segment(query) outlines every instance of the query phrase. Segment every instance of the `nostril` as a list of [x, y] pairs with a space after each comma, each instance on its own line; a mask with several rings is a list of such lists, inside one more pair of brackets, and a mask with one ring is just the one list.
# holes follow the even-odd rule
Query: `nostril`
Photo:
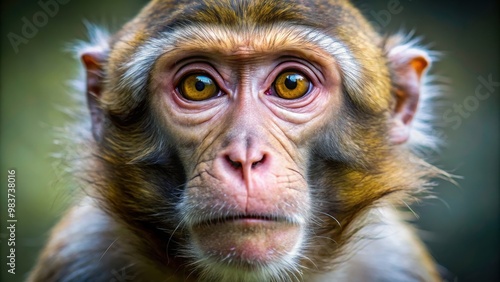
[[260, 165], [264, 163], [266, 158], [266, 155], [263, 155], [261, 159], [255, 162], [252, 162], [251, 166], [252, 168], [253, 169]]
[[242, 167], [242, 163], [238, 161], [233, 161], [230, 156], [226, 156], [226, 159], [231, 166], [236, 169], [238, 169]]
[[263, 154], [259, 156], [255, 156], [255, 158], [251, 158], [247, 161], [243, 160], [241, 161], [236, 158], [232, 158], [231, 155], [227, 155], [226, 154], [225, 159], [230, 166], [235, 169], [240, 169], [244, 166], [245, 166], [249, 165], [251, 169], [254, 169], [263, 164], [266, 160], [266, 156], [267, 155]]

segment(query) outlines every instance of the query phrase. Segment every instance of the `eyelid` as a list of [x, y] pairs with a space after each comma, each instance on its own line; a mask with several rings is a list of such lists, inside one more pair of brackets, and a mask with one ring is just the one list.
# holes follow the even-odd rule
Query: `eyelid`
[[207, 76], [216, 82], [217, 82], [217, 79], [215, 79], [211, 72], [208, 71], [202, 68], [191, 68], [187, 70], [182, 70], [178, 71], [174, 77], [174, 84], [178, 85], [180, 83], [189, 76], [192, 75], [202, 75]]
[[320, 83], [324, 83], [324, 78], [322, 68], [320, 67], [315, 63], [310, 62], [310, 60], [304, 59], [302, 57], [292, 56], [286, 56], [281, 58], [281, 62], [277, 67], [282, 65], [285, 64], [292, 64], [295, 66], [300, 66], [299, 70], [309, 78], [312, 83], [315, 79], [316, 80]]
[[284, 72], [295, 72], [300, 74], [310, 81], [312, 87], [316, 87], [317, 85], [321, 84], [322, 80], [319, 76], [318, 78], [317, 70], [312, 69], [308, 64], [305, 64], [298, 60], [288, 60], [278, 64], [270, 74], [269, 78], [272, 78], [272, 84], [280, 74]]

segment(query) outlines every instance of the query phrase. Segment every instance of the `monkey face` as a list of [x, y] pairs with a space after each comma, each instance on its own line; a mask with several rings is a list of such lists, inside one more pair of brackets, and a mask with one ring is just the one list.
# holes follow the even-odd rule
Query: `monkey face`
[[[338, 66], [333, 58], [314, 44], [310, 44], [308, 52], [302, 52], [299, 42], [302, 33], [283, 24], [273, 28], [259, 29], [247, 34], [211, 27], [187, 31], [174, 43], [175, 51], [160, 59], [155, 69], [153, 100], [166, 135], [171, 136], [185, 170], [187, 179], [181, 200], [176, 207], [192, 240], [188, 252], [200, 261], [213, 267], [243, 266], [255, 270], [271, 266], [281, 269], [286, 265], [296, 265], [306, 236], [311, 215], [311, 203], [308, 165], [311, 149], [319, 130], [339, 111], [341, 100]], [[282, 33], [293, 34], [283, 38]], [[201, 38], [197, 43], [191, 38]], [[199, 32], [208, 29], [211, 33]]]

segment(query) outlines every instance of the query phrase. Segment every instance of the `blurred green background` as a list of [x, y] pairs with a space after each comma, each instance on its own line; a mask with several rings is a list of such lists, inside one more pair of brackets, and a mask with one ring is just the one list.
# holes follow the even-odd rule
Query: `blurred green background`
[[[443, 138], [446, 144], [433, 161], [437, 166], [464, 178], [458, 180], [459, 187], [440, 180], [436, 192], [441, 200], [426, 201], [414, 207], [420, 216], [419, 225], [435, 258], [458, 277], [458, 281], [498, 281], [499, 181], [498, 143], [499, 139], [499, 83], [482, 90], [483, 95], [490, 93], [489, 97], [474, 104], [475, 90], [481, 83], [479, 77], [499, 82], [499, 25], [498, 1], [449, 1], [374, 0], [354, 2], [371, 20], [388, 31], [394, 32], [402, 27], [406, 30], [415, 29], [417, 35], [424, 35], [424, 43], [432, 43], [432, 48], [443, 52], [445, 56], [434, 67], [435, 72], [448, 82], [449, 88], [436, 120], [444, 129]], [[43, 25], [44, 18], [39, 13], [43, 9], [35, 0], [8, 0], [1, 2], [1, 134], [0, 199], [1, 281], [23, 281], [34, 262], [52, 226], [63, 212], [71, 197], [69, 187], [75, 186], [62, 176], [57, 160], [50, 156], [61, 148], [54, 143], [55, 128], [65, 126], [69, 117], [58, 108], [66, 108], [71, 111], [74, 106], [67, 81], [76, 76], [78, 62], [65, 50], [71, 41], [85, 38], [84, 20], [104, 24], [114, 30], [134, 15], [147, 1], [99, 0], [60, 0], [59, 11], [47, 17]], [[8, 169], [16, 169], [17, 187], [16, 276], [6, 273], [7, 244], [6, 240], [6, 190]], [[10, 32], [22, 36], [23, 17], [31, 21], [35, 14], [40, 25], [33, 37], [19, 44], [17, 53], [9, 38]], [[465, 116], [452, 122], [443, 117], [444, 112], [455, 109], [456, 105], [465, 105]], [[449, 118], [460, 116], [454, 112]]]

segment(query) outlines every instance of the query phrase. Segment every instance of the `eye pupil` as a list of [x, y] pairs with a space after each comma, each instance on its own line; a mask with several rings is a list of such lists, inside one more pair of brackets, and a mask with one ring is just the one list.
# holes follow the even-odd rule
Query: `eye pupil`
[[199, 80], [199, 82], [198, 80], [195, 84], [195, 88], [196, 90], [201, 92], [202, 91], [205, 89], [205, 84], [204, 82]]
[[286, 78], [284, 83], [287, 88], [291, 90], [294, 90], [297, 86], [297, 79], [295, 75], [288, 75]]

